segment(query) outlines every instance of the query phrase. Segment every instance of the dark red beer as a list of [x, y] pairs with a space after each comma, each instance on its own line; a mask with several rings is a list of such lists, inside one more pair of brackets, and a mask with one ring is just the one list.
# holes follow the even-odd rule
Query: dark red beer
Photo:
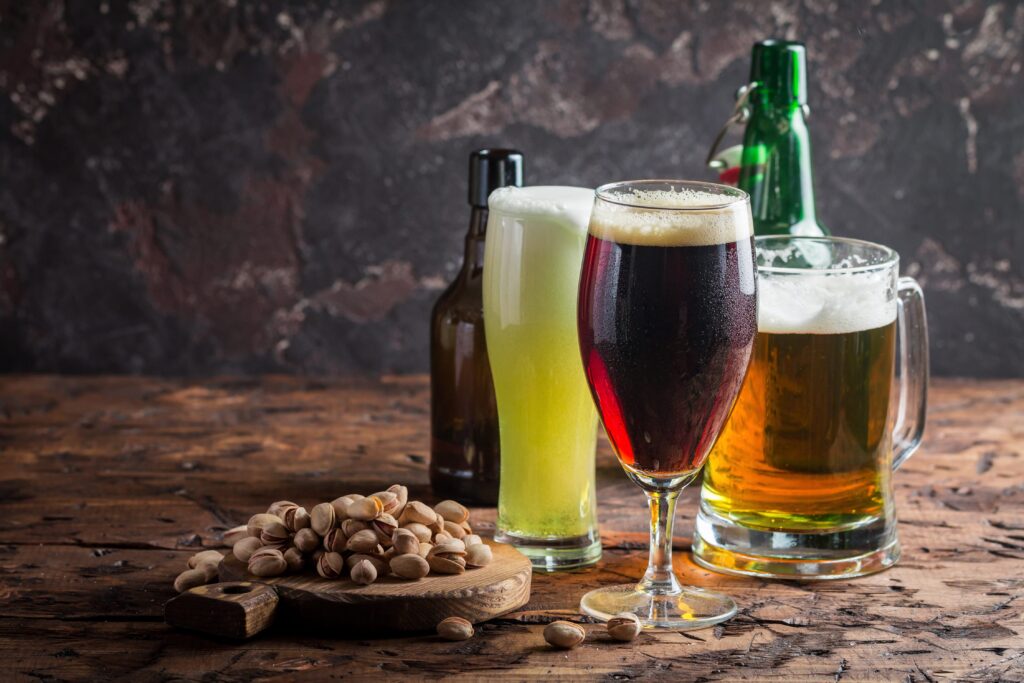
[[653, 478], [677, 477], [701, 467], [731, 410], [745, 374], [757, 328], [755, 278], [752, 237], [719, 244], [686, 245], [687, 234], [668, 234], [658, 243], [631, 244], [589, 234], [579, 290], [578, 331], [583, 363], [604, 427], [623, 465]]

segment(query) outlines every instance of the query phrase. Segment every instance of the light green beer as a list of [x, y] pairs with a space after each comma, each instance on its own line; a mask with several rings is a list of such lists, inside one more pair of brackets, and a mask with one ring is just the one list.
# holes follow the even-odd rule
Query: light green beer
[[497, 540], [512, 543], [533, 560], [535, 568], [550, 569], [576, 567], [594, 563], [601, 554], [596, 520], [595, 479], [595, 447], [597, 418], [579, 355], [576, 326], [577, 289], [593, 196], [592, 190], [568, 187], [501, 188], [491, 195], [484, 268], [484, 315], [486, 339], [497, 399], [501, 453]]

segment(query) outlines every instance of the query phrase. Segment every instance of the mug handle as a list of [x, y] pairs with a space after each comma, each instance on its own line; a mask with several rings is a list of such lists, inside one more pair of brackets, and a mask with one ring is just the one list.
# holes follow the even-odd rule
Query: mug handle
[[922, 439], [926, 419], [927, 395], [929, 376], [929, 354], [926, 316], [923, 293], [915, 279], [901, 276], [898, 281], [897, 296], [897, 315], [899, 343], [899, 396], [896, 420], [893, 430], [894, 470], [900, 467], [917, 449]]

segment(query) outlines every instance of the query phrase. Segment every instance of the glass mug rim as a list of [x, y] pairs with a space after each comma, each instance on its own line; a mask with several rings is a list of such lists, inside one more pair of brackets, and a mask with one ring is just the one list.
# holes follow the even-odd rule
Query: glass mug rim
[[868, 273], [886, 270], [899, 265], [899, 254], [892, 248], [870, 241], [852, 238], [828, 236], [773, 235], [754, 236], [755, 253], [763, 246], [773, 241], [796, 243], [843, 244], [874, 252], [880, 260], [873, 263], [852, 266], [833, 263], [827, 266], [819, 267], [811, 265], [803, 267], [764, 265], [757, 263], [756, 268], [758, 273], [777, 274], [849, 274]]
[[[732, 186], [709, 182], [674, 179], [642, 179], [620, 181], [603, 184], [595, 189], [595, 199], [628, 208], [651, 211], [690, 212], [705, 212], [722, 210], [749, 200], [749, 195], [744, 191]], [[655, 204], [624, 201], [620, 196], [613, 194], [614, 190], [625, 187], [632, 187], [643, 190], [645, 186], [663, 186], [668, 185], [669, 189], [682, 188], [689, 188], [706, 191], [710, 194], [722, 197], [723, 201], [700, 203], [684, 206], [667, 206]]]

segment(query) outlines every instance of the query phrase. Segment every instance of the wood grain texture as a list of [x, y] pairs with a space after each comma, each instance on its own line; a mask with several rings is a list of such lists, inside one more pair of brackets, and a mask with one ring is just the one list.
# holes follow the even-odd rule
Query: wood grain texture
[[475, 623], [492, 619], [524, 606], [529, 600], [532, 571], [530, 560], [508, 545], [490, 543], [494, 560], [485, 567], [472, 568], [458, 575], [432, 575], [417, 581], [403, 580], [393, 576], [381, 578], [369, 585], [361, 586], [347, 579], [328, 581], [310, 573], [261, 579], [249, 574], [245, 565], [230, 555], [221, 563], [220, 580], [262, 582], [275, 588], [281, 602], [280, 608], [288, 626], [357, 634], [432, 631], [442, 619], [456, 615]]
[[[217, 379], [193, 382], [147, 378], [0, 377], [0, 680], [129, 678], [140, 681], [284, 679], [300, 672], [318, 679], [346, 676], [381, 679], [455, 676], [631, 679], [838, 681], [1024, 681], [1024, 381], [938, 381], [933, 385], [925, 445], [894, 478], [904, 555], [896, 569], [861, 579], [816, 586], [723, 576], [695, 567], [685, 553], [696, 507], [696, 490], [686, 492], [679, 508], [676, 566], [685, 580], [734, 595], [741, 613], [719, 628], [691, 633], [644, 633], [632, 645], [613, 644], [577, 613], [578, 598], [590, 588], [640, 577], [646, 556], [646, 505], [602, 444], [598, 460], [599, 515], [606, 554], [597, 568], [565, 575], [534, 575], [530, 602], [522, 608], [479, 626], [473, 640], [451, 644], [425, 634], [386, 639], [274, 628], [250, 642], [233, 644], [173, 629], [163, 623], [162, 605], [174, 595], [171, 582], [197, 548], [218, 546], [221, 533], [278, 498], [310, 504], [352, 491], [376, 491], [395, 481], [409, 482], [414, 497], [430, 500], [426, 468], [428, 437], [427, 382], [421, 377], [386, 378], [377, 382], [314, 381], [291, 378]], [[564, 617], [585, 624], [589, 640], [569, 653], [548, 650], [540, 637], [544, 624]], [[474, 509], [474, 528], [493, 529], [494, 509]]]
[[165, 620], [174, 626], [215, 636], [238, 640], [250, 638], [270, 627], [275, 621], [280, 600], [277, 592], [272, 586], [248, 581], [224, 581], [194, 588], [171, 599], [165, 606]]

